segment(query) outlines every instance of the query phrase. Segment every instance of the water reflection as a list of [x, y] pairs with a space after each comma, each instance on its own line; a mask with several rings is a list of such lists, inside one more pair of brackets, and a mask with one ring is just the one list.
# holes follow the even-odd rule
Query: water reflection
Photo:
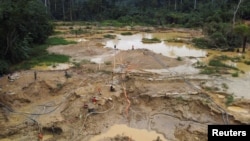
[[[165, 37], [165, 39], [162, 35], [161, 38], [162, 42], [160, 43], [149, 44], [145, 44], [141, 42], [142, 38], [151, 38], [155, 37], [154, 34], [155, 33], [138, 33], [140, 34], [136, 34], [129, 36], [127, 36], [117, 35], [117, 38], [112, 40], [107, 41], [105, 47], [113, 48], [115, 44], [117, 46], [115, 47], [121, 50], [131, 50], [133, 45], [135, 49], [147, 49], [152, 51], [156, 53], [161, 53], [162, 55], [174, 58], [179, 56], [180, 57], [185, 57], [189, 56], [194, 57], [205, 57], [206, 55], [206, 51], [198, 49], [196, 49], [183, 43], [169, 43], [165, 41], [162, 41], [169, 37]], [[167, 33], [166, 36], [168, 36]]]
[[150, 132], [146, 130], [131, 128], [126, 125], [120, 124], [122, 125], [115, 125], [110, 128], [106, 133], [93, 137], [90, 141], [101, 141], [108, 138], [112, 138], [116, 136], [117, 135], [124, 135], [129, 137], [136, 141], [152, 141], [157, 139], [158, 136], [162, 141], [167, 141], [162, 134], [157, 133], [154, 131], [150, 131]]

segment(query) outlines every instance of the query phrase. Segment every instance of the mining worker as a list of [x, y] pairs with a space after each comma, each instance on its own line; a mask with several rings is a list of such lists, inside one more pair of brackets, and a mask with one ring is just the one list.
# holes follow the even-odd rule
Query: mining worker
[[40, 132], [38, 135], [38, 141], [42, 141], [43, 139], [43, 134]]
[[132, 50], [134, 50], [134, 45], [132, 45]]
[[12, 80], [10, 74], [8, 76], [8, 80], [11, 81]]
[[8, 79], [11, 83], [12, 82], [15, 80], [15, 76], [14, 78], [12, 73], [11, 73], [9, 74], [8, 75]]
[[110, 91], [113, 92], [115, 91], [115, 87], [114, 89], [113, 85], [110, 86]]
[[86, 109], [88, 108], [88, 104], [84, 104], [83, 108]]
[[98, 91], [99, 95], [102, 95], [101, 90], [100, 86], [99, 88], [98, 86]]
[[67, 71], [66, 69], [65, 72], [65, 77], [68, 78], [69, 76], [68, 72]]
[[93, 103], [95, 104], [97, 101], [96, 97], [93, 97], [92, 100]]
[[35, 70], [34, 74], [34, 78], [36, 81], [37, 77], [37, 72]]

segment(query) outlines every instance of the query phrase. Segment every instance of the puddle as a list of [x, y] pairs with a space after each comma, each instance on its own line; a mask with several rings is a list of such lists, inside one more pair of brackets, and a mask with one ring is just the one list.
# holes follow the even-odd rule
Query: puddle
[[[206, 51], [194, 48], [189, 45], [180, 43], [169, 43], [163, 40], [169, 39], [168, 34], [164, 33], [166, 34], [161, 33], [162, 34], [161, 36], [157, 35], [160, 33], [141, 33], [140, 34], [136, 34], [129, 36], [127, 36], [117, 35], [117, 38], [112, 40], [107, 41], [105, 47], [112, 48], [116, 45], [116, 49], [117, 48], [121, 50], [131, 50], [133, 45], [135, 49], [147, 49], [153, 51], [153, 52], [162, 54], [162, 55], [174, 58], [178, 57], [190, 57], [188, 56], [195, 57], [205, 57], [207, 53]], [[141, 42], [142, 38], [153, 38], [157, 36], [158, 37], [163, 41], [161, 43], [145, 44]]]
[[116, 136], [117, 135], [124, 135], [129, 137], [136, 141], [152, 141], [157, 139], [157, 137], [161, 137], [159, 138], [163, 141], [167, 141], [162, 134], [157, 133], [154, 131], [148, 131], [143, 129], [139, 129], [131, 128], [126, 125], [120, 124], [122, 125], [115, 125], [110, 128], [106, 133], [93, 137], [90, 141], [101, 141], [108, 138], [112, 138]]

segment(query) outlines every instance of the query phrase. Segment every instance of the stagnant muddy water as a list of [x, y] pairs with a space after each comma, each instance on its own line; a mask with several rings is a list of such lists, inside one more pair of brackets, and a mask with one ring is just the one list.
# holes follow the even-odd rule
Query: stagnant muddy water
[[131, 128], [126, 125], [121, 125], [123, 124], [118, 125], [118, 124], [113, 126], [105, 133], [104, 133], [101, 135], [96, 136], [90, 139], [90, 141], [96, 141], [105, 140], [105, 138], [113, 138], [117, 135], [121, 135], [130, 137], [130, 138], [135, 140], [138, 141], [151, 141], [155, 140], [159, 137], [162, 141], [167, 141], [162, 134], [157, 133], [154, 131], [150, 131], [143, 129], [145, 130], [139, 129]]
[[[117, 49], [124, 50], [131, 50], [133, 45], [134, 49], [147, 49], [152, 51], [156, 53], [159, 53], [165, 56], [170, 57], [175, 57], [173, 58], [180, 57], [205, 57], [206, 55], [206, 51], [200, 49], [196, 49], [190, 45], [189, 45], [182, 43], [170, 43], [166, 41], [165, 40], [170, 38], [171, 36], [169, 34], [165, 33], [140, 33], [129, 36], [115, 35], [117, 36], [115, 39], [107, 41], [105, 47], [114, 48], [115, 44]], [[142, 38], [147, 38], [151, 39], [156, 37], [160, 37], [161, 43], [156, 43], [146, 44], [142, 43]]]

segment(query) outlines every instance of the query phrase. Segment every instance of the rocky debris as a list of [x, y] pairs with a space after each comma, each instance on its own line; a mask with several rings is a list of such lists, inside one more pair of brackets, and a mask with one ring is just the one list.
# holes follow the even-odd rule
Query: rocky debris
[[13, 74], [9, 74], [8, 77], [9, 82], [10, 81], [14, 81], [20, 78], [20, 74], [19, 73], [15, 73]]

